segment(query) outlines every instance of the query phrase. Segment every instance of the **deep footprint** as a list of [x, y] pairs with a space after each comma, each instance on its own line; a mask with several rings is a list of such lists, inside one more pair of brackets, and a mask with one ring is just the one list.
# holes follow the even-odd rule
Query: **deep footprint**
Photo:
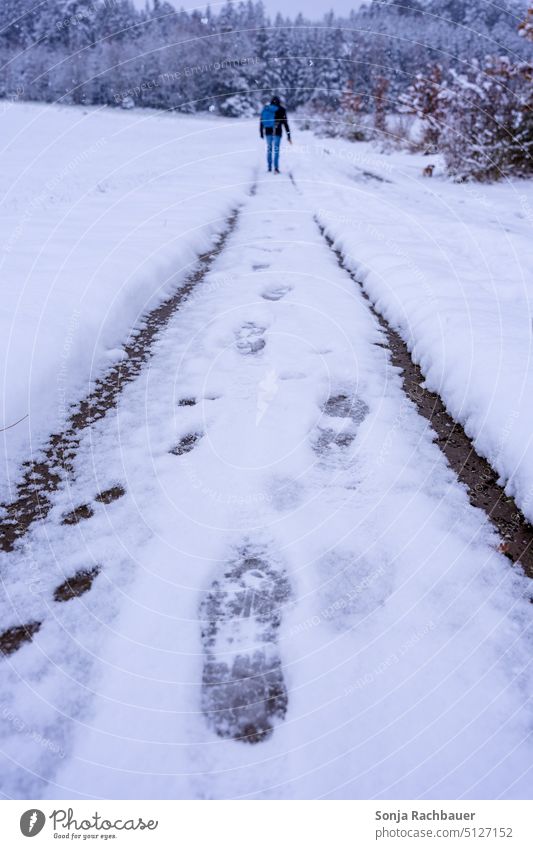
[[326, 415], [336, 417], [348, 417], [358, 423], [362, 422], [368, 413], [368, 407], [364, 401], [356, 396], [352, 396], [344, 394], [337, 394], [328, 398], [323, 407], [323, 410]]
[[188, 434], [181, 438], [177, 445], [172, 448], [169, 453], [178, 456], [188, 453], [194, 449], [199, 440], [203, 437], [203, 433], [196, 432]]
[[94, 514], [93, 508], [88, 504], [82, 504], [63, 516], [61, 524], [66, 525], [71, 525], [78, 524], [80, 521], [91, 518]]
[[202, 641], [205, 657], [202, 684], [202, 709], [209, 724], [220, 737], [257, 744], [272, 735], [275, 721], [285, 718], [288, 699], [277, 642], [283, 604], [290, 598], [290, 586], [282, 566], [270, 564], [266, 557], [266, 551], [255, 546], [244, 545], [227, 564], [223, 577], [215, 581], [199, 607], [202, 624]]
[[354, 440], [356, 434], [352, 431], [344, 431], [340, 433], [330, 428], [319, 427], [317, 436], [315, 438], [313, 444], [314, 449], [318, 454], [322, 454], [334, 447], [342, 449], [348, 448]]
[[281, 299], [291, 291], [290, 287], [280, 287], [278, 288], [264, 291], [262, 294], [263, 299], [271, 301], [277, 301]]
[[266, 328], [255, 324], [252, 322], [247, 322], [236, 332], [236, 348], [243, 354], [254, 354], [263, 349], [266, 343], [263, 337]]
[[[333, 449], [346, 449], [352, 444], [357, 434], [358, 427], [366, 417], [369, 411], [367, 404], [357, 396], [342, 393], [328, 397], [322, 408], [325, 418], [318, 426], [316, 435], [313, 441], [313, 447], [317, 454], [323, 455]], [[334, 419], [346, 419], [345, 423], [338, 427], [334, 427]]]

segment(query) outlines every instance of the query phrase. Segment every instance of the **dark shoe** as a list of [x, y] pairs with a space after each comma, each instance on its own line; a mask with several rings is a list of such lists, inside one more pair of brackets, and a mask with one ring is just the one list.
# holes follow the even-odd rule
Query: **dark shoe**
[[281, 173], [279, 169], [276, 168], [275, 171], [276, 174], [280, 174]]

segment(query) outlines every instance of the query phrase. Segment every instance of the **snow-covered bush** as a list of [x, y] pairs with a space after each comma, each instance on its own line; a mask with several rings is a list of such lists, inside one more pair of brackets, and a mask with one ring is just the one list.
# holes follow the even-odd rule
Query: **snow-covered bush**
[[400, 111], [417, 118], [419, 130], [416, 140], [413, 140], [413, 148], [429, 153], [433, 153], [437, 150], [441, 131], [445, 118], [445, 110], [443, 96], [443, 75], [441, 65], [436, 64], [426, 72], [417, 73], [414, 80], [405, 93], [399, 97]]
[[507, 57], [488, 57], [482, 62], [474, 61], [465, 73], [452, 72], [452, 82], [442, 94], [442, 100], [445, 110], [444, 126], [440, 136], [440, 148], [444, 156], [449, 173], [459, 179], [492, 180], [511, 175], [527, 176], [533, 174], [532, 66], [525, 63], [514, 63]]
[[525, 18], [521, 23], [519, 27], [519, 34], [529, 40], [533, 41], [533, 3], [530, 5]]
[[228, 117], [251, 117], [257, 113], [257, 105], [251, 101], [246, 92], [239, 92], [226, 98], [219, 104], [219, 112]]

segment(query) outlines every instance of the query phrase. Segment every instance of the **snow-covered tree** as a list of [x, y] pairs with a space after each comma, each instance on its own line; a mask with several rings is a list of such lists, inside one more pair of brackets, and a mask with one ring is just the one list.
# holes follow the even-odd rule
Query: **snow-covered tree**
[[111, 39], [115, 41], [131, 41], [137, 38], [141, 33], [139, 17], [131, 0], [114, 0], [110, 3], [96, 4], [96, 27], [99, 39]]
[[306, 22], [301, 14], [299, 14], [290, 33], [289, 41], [291, 54], [291, 63], [294, 79], [292, 97], [287, 104], [292, 108], [308, 103], [311, 99], [315, 88], [317, 56], [317, 41], [316, 32], [306, 26]]
[[259, 78], [262, 99], [269, 98], [270, 95], [277, 92], [282, 84], [280, 64], [276, 61], [277, 55], [277, 46], [276, 42], [277, 34], [270, 26], [264, 26], [259, 28], [255, 35], [255, 52], [257, 57], [258, 63], [257, 73]]
[[405, 93], [399, 97], [400, 111], [413, 115], [420, 121], [421, 131], [418, 141], [419, 148], [429, 153], [434, 153], [437, 149], [441, 130], [445, 117], [442, 77], [442, 65], [436, 64], [426, 72], [417, 73], [414, 80]]
[[373, 90], [373, 98], [374, 126], [375, 136], [383, 141], [386, 140], [387, 128], [387, 114], [389, 110], [388, 99], [389, 82], [385, 77], [380, 75], [376, 78]]
[[340, 107], [341, 109], [342, 121], [341, 130], [343, 137], [353, 141], [357, 141], [366, 139], [366, 127], [364, 121], [365, 100], [362, 94], [357, 92], [354, 87], [354, 83], [351, 79], [347, 81], [343, 94], [342, 92]]
[[319, 44], [320, 54], [316, 59], [315, 80], [315, 91], [313, 97], [313, 101], [322, 108], [335, 112], [340, 110], [340, 102], [347, 78], [345, 65], [346, 47], [341, 29], [334, 26], [333, 14], [331, 12], [325, 19], [326, 25], [322, 32]]
[[[0, 40], [6, 45], [19, 48], [34, 43], [37, 39], [36, 31], [42, 16], [33, 0], [3, 0], [0, 4]], [[48, 21], [49, 28], [54, 19], [53, 14]]]

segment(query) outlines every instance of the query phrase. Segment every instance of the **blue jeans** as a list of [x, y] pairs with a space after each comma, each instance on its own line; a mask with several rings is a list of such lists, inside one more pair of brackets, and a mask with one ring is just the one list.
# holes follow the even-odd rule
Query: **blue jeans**
[[281, 139], [280, 135], [269, 134], [271, 135], [266, 135], [267, 149], [267, 164], [269, 172], [272, 168], [272, 153], [274, 148], [274, 168], [279, 170], [279, 155]]

